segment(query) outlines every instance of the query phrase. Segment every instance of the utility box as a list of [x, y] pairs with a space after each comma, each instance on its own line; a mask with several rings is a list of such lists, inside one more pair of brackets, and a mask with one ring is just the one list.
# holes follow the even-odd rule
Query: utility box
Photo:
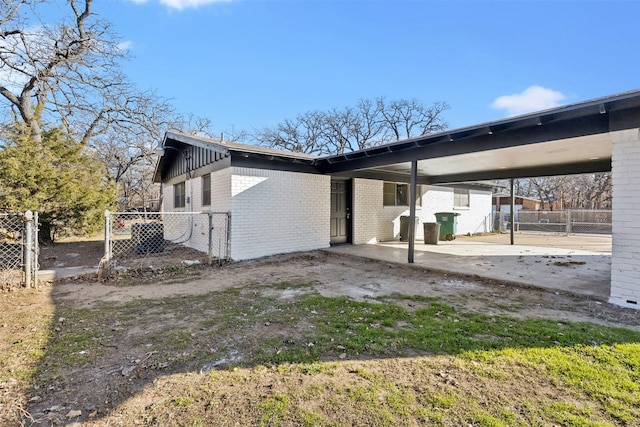
[[131, 232], [131, 238], [133, 246], [133, 251], [137, 254], [158, 253], [164, 251], [164, 229], [162, 223], [136, 223], [132, 225]]
[[438, 244], [440, 229], [440, 224], [436, 223], [423, 223], [424, 241], [425, 244]]
[[452, 212], [438, 212], [440, 213], [435, 213], [436, 221], [440, 226], [439, 236], [439, 240], [445, 240], [450, 241], [455, 239], [457, 228], [457, 217], [461, 214]]

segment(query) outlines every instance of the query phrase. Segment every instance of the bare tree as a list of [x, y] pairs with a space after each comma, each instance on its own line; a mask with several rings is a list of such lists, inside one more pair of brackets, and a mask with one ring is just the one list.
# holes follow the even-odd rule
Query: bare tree
[[376, 101], [386, 130], [391, 134], [391, 138], [396, 141], [426, 134], [436, 133], [445, 130], [448, 126], [447, 122], [441, 117], [442, 113], [449, 108], [448, 104], [444, 102], [438, 102], [430, 107], [426, 107], [415, 99], [407, 100], [404, 99], [387, 102], [384, 97], [380, 97]]
[[167, 115], [172, 113], [171, 106], [154, 93], [140, 91], [121, 73], [121, 61], [127, 57], [127, 51], [122, 49], [119, 38], [112, 31], [109, 23], [98, 18], [91, 9], [94, 0], [66, 0], [65, 15], [51, 23], [40, 11], [40, 6], [55, 1], [29, 0], [4, 0], [0, 10], [3, 14], [0, 35], [0, 95], [16, 120], [25, 123], [36, 141], [41, 140], [42, 126], [55, 127], [62, 125], [73, 139], [88, 146], [96, 135], [104, 135], [114, 130], [139, 135], [157, 131], [166, 121]]
[[447, 103], [437, 103], [428, 108], [414, 100], [399, 100], [388, 103], [382, 97], [375, 100], [360, 100], [355, 107], [336, 108], [326, 112], [312, 111], [299, 115], [293, 120], [288, 119], [280, 123], [274, 128], [266, 128], [256, 134], [255, 139], [258, 144], [296, 152], [302, 152], [319, 155], [336, 154], [358, 150], [389, 142], [444, 130], [448, 126], [441, 116], [448, 107]]
[[327, 152], [326, 127], [326, 114], [318, 111], [311, 111], [298, 116], [293, 120], [288, 119], [283, 122], [278, 124], [275, 128], [266, 128], [258, 133], [257, 139], [260, 144], [285, 150], [295, 152], [311, 154], [321, 154]]
[[[612, 184], [611, 173], [598, 173], [547, 177], [525, 178], [515, 180], [515, 195], [538, 198], [545, 209], [554, 209], [551, 200], [559, 200], [563, 209], [611, 209], [612, 203]], [[501, 183], [506, 186], [506, 182]]]

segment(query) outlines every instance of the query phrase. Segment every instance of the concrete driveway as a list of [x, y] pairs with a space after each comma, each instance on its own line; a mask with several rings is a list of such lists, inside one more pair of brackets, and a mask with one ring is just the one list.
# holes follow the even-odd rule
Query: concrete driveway
[[[467, 237], [461, 236], [450, 242], [442, 241], [436, 245], [424, 244], [421, 239], [415, 243], [414, 264], [431, 270], [463, 274], [548, 289], [554, 291], [589, 296], [607, 301], [609, 295], [611, 271], [611, 236], [585, 235], [562, 235], [517, 233], [515, 237], [516, 245], [509, 245], [510, 236], [506, 234]], [[342, 253], [390, 262], [407, 263], [408, 243], [396, 241], [362, 245], [346, 245], [331, 247], [330, 252]]]

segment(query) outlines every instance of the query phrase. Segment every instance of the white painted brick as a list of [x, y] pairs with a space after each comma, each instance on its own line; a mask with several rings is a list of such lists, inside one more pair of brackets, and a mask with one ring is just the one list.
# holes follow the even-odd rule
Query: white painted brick
[[231, 186], [232, 202], [232, 258], [238, 260], [255, 258], [274, 254], [317, 249], [329, 246], [330, 228], [330, 177], [326, 176], [287, 172], [233, 167], [232, 171]]
[[[639, 128], [625, 131], [612, 133], [613, 146], [612, 151], [613, 203], [613, 234], [610, 302], [626, 307], [640, 309], [640, 270], [637, 265], [640, 258], [640, 192], [640, 132]], [[635, 301], [639, 304], [631, 304], [626, 301]]]
[[[354, 183], [354, 244], [374, 243], [380, 241], [388, 241], [398, 239], [400, 232], [400, 216], [409, 215], [409, 207], [383, 206], [383, 181], [356, 179]], [[470, 190], [470, 209], [453, 209], [453, 190], [449, 188], [432, 186], [421, 186], [422, 192], [422, 206], [416, 207], [416, 216], [418, 220], [416, 230], [416, 237], [421, 240], [423, 233], [422, 222], [436, 222], [435, 213], [453, 211], [461, 214], [457, 219], [457, 234], [486, 232], [491, 231], [491, 193], [487, 191]]]

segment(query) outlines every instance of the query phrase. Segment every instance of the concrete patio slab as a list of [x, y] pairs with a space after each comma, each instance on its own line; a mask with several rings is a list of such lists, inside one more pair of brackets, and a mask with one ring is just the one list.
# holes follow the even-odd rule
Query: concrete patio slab
[[[459, 238], [450, 242], [440, 242], [436, 245], [425, 244], [421, 241], [415, 241], [414, 265], [435, 271], [457, 273], [542, 288], [554, 291], [588, 296], [607, 301], [609, 293], [611, 270], [611, 257], [610, 252], [603, 251], [607, 246], [596, 241], [599, 250], [575, 249], [559, 243], [556, 247], [548, 247], [528, 245], [513, 245], [497, 243], [489, 243], [472, 238]], [[374, 244], [333, 246], [329, 251], [397, 263], [407, 264], [408, 242], [393, 241]], [[579, 238], [574, 240], [574, 244], [582, 244]], [[556, 236], [557, 241], [563, 240], [562, 236]]]

